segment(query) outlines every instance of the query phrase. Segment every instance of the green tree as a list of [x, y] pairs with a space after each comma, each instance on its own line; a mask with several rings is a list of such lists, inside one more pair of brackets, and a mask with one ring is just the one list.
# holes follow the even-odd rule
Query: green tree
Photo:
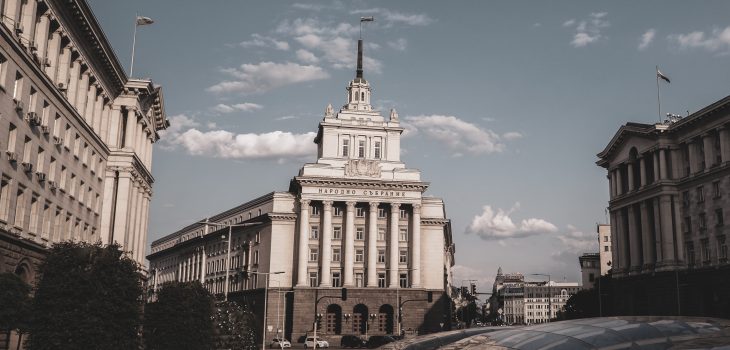
[[255, 328], [255, 319], [254, 314], [237, 303], [229, 302], [216, 303], [213, 319], [215, 338], [215, 348], [220, 349], [230, 349], [253, 350], [257, 349], [257, 345]]
[[146, 350], [165, 350], [169, 349], [184, 350], [206, 350], [212, 348], [213, 325], [212, 321], [213, 311], [213, 299], [210, 294], [200, 283], [196, 282], [172, 282], [164, 284], [157, 294], [157, 301], [147, 304], [145, 312], [144, 335]]
[[587, 290], [582, 290], [570, 297], [566, 303], [565, 308], [565, 312], [560, 315], [563, 319], [572, 319], [592, 317], [599, 317], [599, 308], [598, 293], [596, 289], [589, 289]]
[[17, 331], [22, 334], [27, 328], [27, 323], [30, 312], [30, 293], [31, 289], [29, 285], [22, 281], [19, 277], [12, 273], [4, 273], [0, 275], [0, 331], [6, 332], [10, 336], [11, 331]]
[[32, 307], [33, 313], [29, 329], [30, 335], [29, 348], [33, 350], [56, 349], [135, 349], [139, 347], [142, 305], [141, 301], [142, 291], [140, 270], [138, 264], [124, 254], [116, 244], [103, 247], [99, 244], [63, 242], [54, 245], [39, 270], [40, 274]]

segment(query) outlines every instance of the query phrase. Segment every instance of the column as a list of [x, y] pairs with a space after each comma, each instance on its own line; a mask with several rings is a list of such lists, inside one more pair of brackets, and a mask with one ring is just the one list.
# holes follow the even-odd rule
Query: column
[[608, 173], [609, 187], [609, 191], [610, 199], [613, 199], [615, 196], [615, 175], [613, 170], [609, 170]]
[[90, 83], [86, 91], [85, 103], [81, 104], [80, 106], [83, 112], [83, 117], [87, 122], [91, 126], [93, 126], [93, 121], [94, 111], [96, 107], [97, 87], [97, 83]]
[[332, 237], [332, 201], [323, 201], [323, 206], [322, 217], [323, 221], [322, 238], [322, 255], [321, 260], [322, 262], [320, 283], [320, 287], [331, 287], [331, 271], [332, 249], [331, 243]]
[[630, 258], [631, 262], [630, 271], [640, 271], [641, 267], [641, 261], [640, 238], [641, 233], [639, 228], [637, 224], [637, 219], [635, 211], [635, 205], [631, 205], [628, 209], [628, 222], [629, 244], [630, 252], [629, 250]]
[[2, 18], [4, 22], [8, 28], [13, 28], [16, 22], [19, 21], [20, 14], [21, 0], [15, 0], [13, 1], [5, 1], [5, 8], [2, 12], [3, 14]]
[[[101, 136], [100, 133], [101, 120], [104, 107], [104, 97], [103, 92], [97, 96], [96, 96], [95, 100], [94, 109], [92, 114], [93, 116], [91, 125], [93, 129], [97, 134]], [[99, 89], [97, 86], [97, 92]]]
[[661, 266], [662, 262], [664, 259], [662, 251], [662, 236], [661, 223], [662, 219], [660, 215], [660, 204], [659, 197], [651, 198], [653, 208], [654, 222], [654, 228], [653, 226], [654, 234], [654, 247], [656, 266]]
[[143, 234], [144, 218], [145, 214], [144, 209], [145, 195], [145, 191], [144, 187], [140, 183], [139, 190], [139, 194], [137, 204], [137, 221], [135, 229], [136, 231], [136, 239], [135, 254], [137, 257], [137, 259], [141, 264], [144, 260], [144, 254], [145, 238]]
[[668, 265], [673, 265], [675, 262], [674, 245], [673, 228], [672, 221], [671, 198], [669, 195], [662, 195], [660, 198], [660, 211], [661, 225], [662, 247], [663, 264]]
[[420, 288], [421, 286], [421, 245], [421, 204], [413, 204], [412, 221], [412, 251], [411, 258], [412, 280], [411, 286], [414, 288]]
[[44, 68], [50, 80], [58, 83], [57, 77], [58, 73], [59, 64], [59, 60], [61, 52], [61, 47], [62, 35], [60, 30], [55, 30], [51, 35], [50, 42], [49, 40], [48, 47], [47, 56], [49, 65]]
[[50, 25], [50, 13], [47, 9], [46, 13], [42, 14], [39, 18], [38, 25], [36, 29], [34, 41], [35, 41], [37, 51], [36, 52], [39, 58], [41, 63], [43, 63], [47, 50], [48, 40]]
[[642, 156], [639, 160], [640, 174], [640, 188], [646, 186], [647, 182], [646, 170], [645, 157]]
[[389, 288], [396, 288], [399, 284], [399, 265], [398, 261], [399, 255], [399, 224], [400, 210], [399, 212], [400, 204], [398, 203], [391, 203], [390, 228], [390, 253], [389, 266], [390, 278]]
[[129, 203], [129, 213], [127, 221], [128, 221], [128, 228], [126, 234], [127, 235], [124, 244], [124, 250], [132, 252], [132, 257], [136, 259], [134, 248], [136, 244], [135, 237], [136, 239], [136, 225], [138, 201], [139, 192], [138, 189], [137, 181], [134, 177], [132, 179], [130, 200]]
[[647, 206], [645, 201], [640, 202], [641, 224], [641, 231], [642, 235], [641, 238], [642, 242], [643, 266], [642, 268], [646, 267], [647, 268], [655, 264], [655, 260], [653, 247], [655, 243], [654, 243], [652, 239], [651, 228], [649, 224], [649, 218]]
[[629, 269], [629, 257], [627, 253], [629, 243], [627, 240], [626, 230], [624, 208], [617, 210], [617, 227], [616, 242], [618, 250], [618, 261], [614, 261], [614, 263], [618, 262], [617, 266], [619, 267], [620, 271], [627, 273]]
[[76, 94], [74, 106], [76, 107], [78, 113], [83, 119], [89, 123], [88, 115], [86, 114], [87, 100], [89, 96], [90, 74], [90, 69], [83, 64], [82, 69], [83, 73], [81, 75]]
[[690, 170], [690, 174], [687, 175], [690, 175], [695, 173], [698, 171], [699, 167], [698, 162], [699, 164], [698, 157], [697, 146], [696, 141], [692, 140], [689, 140], [687, 144], [688, 144], [689, 162]]
[[[70, 67], [67, 75], [65, 80], [61, 81], [65, 86], [67, 88], [66, 93], [67, 99], [75, 108], [75, 97], [79, 81], [80, 69], [81, 64], [80, 59], [77, 59], [70, 63]], [[69, 53], [69, 56], [72, 56], [72, 53]]]
[[627, 169], [628, 187], [628, 192], [635, 190], [635, 185], [634, 170], [633, 172], [634, 163], [630, 161], [627, 165]]
[[725, 163], [730, 162], [730, 133], [727, 126], [722, 126], [719, 130], [720, 146], [722, 162]]
[[623, 181], [621, 172], [621, 168], [620, 166], [616, 168], [616, 174], [617, 188], [616, 190], [617, 196], [623, 194]]
[[[678, 265], [684, 258], [684, 238], [680, 228], [679, 221], [677, 221], [672, 223], [672, 235], [674, 238], [674, 242], [676, 242], [674, 246], [674, 255]], [[681, 220], [681, 216], [680, 209], [681, 205], [678, 199], [678, 195], [670, 195], [669, 198], [670, 204], [670, 208], [673, 208], [674, 212], [674, 216], [677, 220]]]
[[24, 32], [20, 36], [26, 39], [29, 43], [35, 36], [35, 29], [36, 22], [35, 22], [37, 7], [37, 0], [27, 0], [25, 7], [22, 12], [23, 17], [21, 20], [23, 27]]
[[702, 134], [702, 140], [704, 148], [704, 154], [705, 170], [708, 171], [712, 166], [715, 162], [715, 155], [714, 148], [713, 139], [710, 134]]
[[107, 121], [102, 123], [102, 134], [107, 135], [107, 143], [110, 147], [114, 147], [118, 148], [121, 147], [119, 139], [120, 137], [122, 114], [121, 107], [117, 106], [108, 105], [109, 112]]
[[367, 287], [378, 287], [377, 274], [377, 235], [378, 231], [377, 222], [378, 202], [369, 202], [369, 210], [367, 248]]
[[137, 119], [135, 110], [131, 108], [127, 110], [127, 118], [125, 128], [125, 133], [124, 148], [131, 149], [135, 146], [135, 139], [136, 138], [135, 134], [137, 127]]
[[[100, 236], [104, 245], [110, 244], [115, 240], [110, 234], [112, 230], [112, 210], [114, 206], [113, 199], [113, 194], [115, 183], [115, 175], [114, 171], [106, 171], [104, 174], [104, 193], [101, 212]], [[54, 232], [58, 232], [59, 227], [54, 227]], [[99, 171], [103, 171], [101, 168]]]
[[309, 236], [308, 238], [309, 226], [309, 207], [310, 201], [306, 199], [300, 199], [299, 228], [299, 238], [298, 261], [297, 287], [307, 286], [307, 272], [308, 250], [308, 244]]
[[344, 286], [353, 286], [354, 264], [354, 228], [355, 208], [356, 202], [349, 201], [346, 202], [345, 231], [344, 263]]
[[207, 265], [207, 256], [205, 250], [205, 244], [203, 244], [202, 246], [201, 263], [200, 282], [204, 287], [205, 285], [205, 280]]
[[619, 233], [618, 218], [618, 211], [611, 211], [609, 217], [611, 228], [611, 267], [614, 272], [620, 270], [620, 264], [618, 242]]
[[131, 185], [131, 174], [124, 172], [120, 172], [119, 174], [116, 204], [116, 210], [114, 219], [113, 240], [124, 246], [125, 236], [128, 229], [127, 223], [127, 219], [129, 211], [129, 205]]
[[653, 172], [654, 170], [653, 178], [654, 182], [656, 182], [660, 179], [659, 162], [659, 153], [658, 151], [654, 151], [652, 152], [653, 158]]
[[666, 156], [666, 149], [663, 148], [659, 150], [659, 161], [660, 179], [664, 180], [669, 178], [668, 177], [667, 171]]

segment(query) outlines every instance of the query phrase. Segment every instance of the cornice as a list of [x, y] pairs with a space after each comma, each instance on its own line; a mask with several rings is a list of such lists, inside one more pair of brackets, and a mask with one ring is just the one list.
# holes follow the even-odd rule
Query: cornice
[[438, 218], [421, 218], [421, 225], [438, 226], [442, 226], [447, 225], [449, 221], [448, 219]]
[[301, 186], [306, 185], [314, 185], [334, 187], [351, 187], [356, 186], [371, 189], [380, 189], [387, 190], [391, 189], [412, 190], [423, 192], [425, 192], [430, 183], [418, 181], [419, 182], [403, 181], [386, 181], [379, 179], [357, 179], [321, 177], [297, 176], [293, 179]]

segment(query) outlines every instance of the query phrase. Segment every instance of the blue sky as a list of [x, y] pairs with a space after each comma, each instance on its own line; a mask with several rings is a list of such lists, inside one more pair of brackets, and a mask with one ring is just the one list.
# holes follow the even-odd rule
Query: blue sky
[[167, 112], [173, 125], [158, 143], [153, 156], [154, 192], [150, 215], [149, 240], [157, 239], [191, 222], [274, 190], [285, 190], [303, 162], [314, 160], [313, 134], [328, 102], [337, 108], [345, 103], [344, 87], [353, 76], [359, 16], [372, 15], [377, 21], [365, 26], [365, 76], [374, 87], [373, 102], [382, 111], [396, 108], [409, 131], [402, 143], [406, 165], [421, 169], [423, 179], [432, 183], [427, 193], [445, 198], [457, 248], [454, 283], [460, 284], [462, 279], [478, 279], [482, 288], [488, 288], [499, 265], [507, 272], [549, 273], [559, 280], [579, 281], [578, 254], [596, 249], [594, 224], [604, 221], [609, 189], [604, 171], [593, 162], [620, 125], [628, 121], [657, 122], [655, 65], [673, 80], [671, 84], [662, 83], [662, 113], [687, 114], [728, 95], [730, 84], [730, 1], [632, 1], [576, 1], [326, 2], [300, 3], [281, 1], [89, 1], [122, 63], [128, 68], [135, 11], [156, 21], [138, 29], [135, 77], [150, 77], [163, 86]]

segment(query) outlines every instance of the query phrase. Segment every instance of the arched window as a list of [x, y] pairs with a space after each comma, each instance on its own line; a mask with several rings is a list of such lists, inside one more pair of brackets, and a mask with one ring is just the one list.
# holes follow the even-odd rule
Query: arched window
[[361, 99], [363, 101], [365, 101], [365, 94], [366, 93], [362, 92]]
[[355, 101], [358, 101], [359, 97], [359, 95], [356, 91], [355, 93]]
[[353, 308], [352, 321], [352, 330], [354, 334], [366, 334], [366, 322], [368, 322], [368, 309], [366, 305], [362, 304], [358, 304]]

